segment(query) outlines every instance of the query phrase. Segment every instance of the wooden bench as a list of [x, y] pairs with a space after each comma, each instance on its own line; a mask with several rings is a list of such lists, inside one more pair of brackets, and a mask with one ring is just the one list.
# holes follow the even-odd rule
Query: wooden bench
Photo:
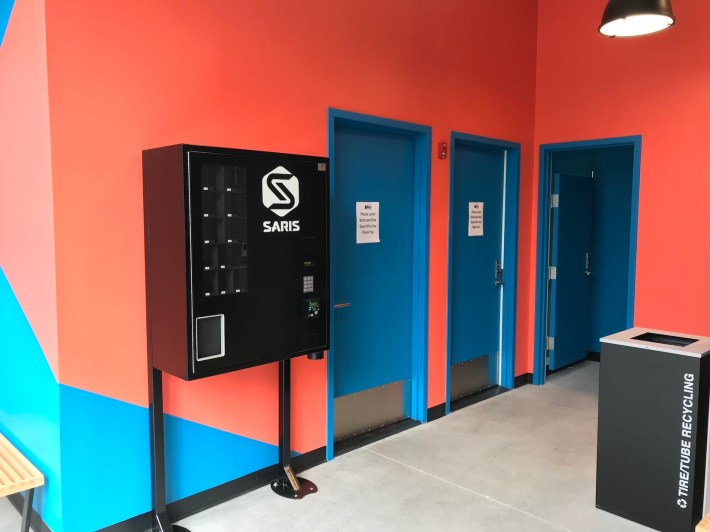
[[21, 532], [29, 532], [34, 488], [44, 484], [44, 476], [0, 433], [0, 497], [5, 497], [27, 490], [23, 508]]

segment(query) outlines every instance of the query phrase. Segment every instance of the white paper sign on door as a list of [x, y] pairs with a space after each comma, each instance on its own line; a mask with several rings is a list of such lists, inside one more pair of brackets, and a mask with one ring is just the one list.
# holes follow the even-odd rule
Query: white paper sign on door
[[356, 202], [356, 243], [376, 243], [380, 242], [379, 229], [379, 202]]
[[483, 221], [484, 202], [469, 202], [468, 236], [484, 236]]

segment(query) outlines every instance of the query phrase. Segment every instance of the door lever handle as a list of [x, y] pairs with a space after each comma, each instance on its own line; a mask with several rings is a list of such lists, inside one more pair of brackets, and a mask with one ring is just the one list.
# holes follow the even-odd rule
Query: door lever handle
[[591, 252], [587, 252], [586, 254], [585, 252], [585, 273], [588, 277], [592, 275], [591, 262]]
[[335, 309], [349, 307], [351, 306], [351, 303], [337, 303], [339, 304], [335, 304], [334, 307]]
[[498, 286], [503, 286], [504, 282], [503, 281], [503, 275], [504, 271], [501, 264], [501, 261], [497, 260], [495, 264], [495, 285]]

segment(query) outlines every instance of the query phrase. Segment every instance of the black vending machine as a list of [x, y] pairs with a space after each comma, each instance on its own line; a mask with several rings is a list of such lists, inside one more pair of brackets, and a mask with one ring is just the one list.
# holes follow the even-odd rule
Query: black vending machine
[[320, 359], [329, 345], [329, 171], [327, 158], [179, 144], [143, 151], [146, 287], [154, 528], [167, 531], [181, 528], [171, 526], [166, 506], [162, 388], [162, 371], [188, 381], [272, 362], [279, 361], [279, 478], [272, 483], [272, 489], [281, 496], [297, 499], [317, 490], [314, 484], [293, 474], [290, 463], [290, 358], [301, 355]]
[[190, 380], [302, 355], [325, 351], [329, 342], [328, 162], [325, 158], [196, 146], [184, 144], [146, 150], [143, 157], [148, 317], [154, 367], [181, 378]]
[[677, 334], [634, 327], [601, 339], [597, 465], [596, 507], [664, 532], [692, 532], [702, 517], [707, 494], [706, 483], [710, 373], [710, 338]]

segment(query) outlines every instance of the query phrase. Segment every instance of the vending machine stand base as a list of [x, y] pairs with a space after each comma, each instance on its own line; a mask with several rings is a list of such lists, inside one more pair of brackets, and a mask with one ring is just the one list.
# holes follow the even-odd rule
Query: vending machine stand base
[[271, 483], [271, 489], [277, 494], [283, 497], [291, 499], [300, 499], [311, 493], [318, 491], [316, 485], [312, 482], [306, 479], [296, 476], [297, 484], [301, 489], [295, 490], [289, 480], [285, 478], [281, 478]]
[[[150, 406], [149, 411], [150, 431], [151, 468], [153, 511], [153, 530], [160, 532], [190, 532], [187, 528], [171, 524], [166, 507], [164, 437], [163, 382], [163, 372], [151, 366], [149, 372], [149, 390]], [[300, 499], [309, 494], [317, 492], [317, 486], [311, 481], [295, 476], [291, 467], [290, 435], [291, 383], [291, 374], [290, 359], [279, 361], [279, 470], [281, 476], [271, 483], [272, 490], [279, 495], [291, 499]]]
[[279, 467], [280, 477], [271, 483], [272, 490], [278, 495], [291, 499], [300, 499], [309, 494], [317, 492], [317, 486], [312, 482], [297, 476], [292, 472], [291, 463], [290, 428], [291, 414], [291, 359], [287, 359], [279, 361]]
[[153, 530], [157, 532], [190, 532], [190, 530], [184, 527], [177, 525], [172, 525], [168, 517], [167, 512], [163, 512], [160, 514], [154, 514]]

